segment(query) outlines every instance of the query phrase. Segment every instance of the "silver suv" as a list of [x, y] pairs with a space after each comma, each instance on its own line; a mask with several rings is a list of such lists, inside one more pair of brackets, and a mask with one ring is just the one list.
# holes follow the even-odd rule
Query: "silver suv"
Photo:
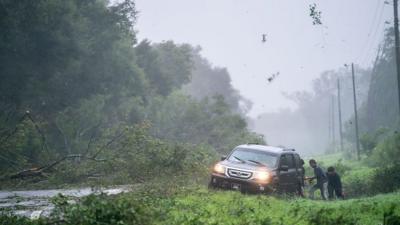
[[209, 186], [211, 188], [235, 189], [244, 192], [270, 193], [275, 192], [296, 192], [301, 191], [303, 176], [300, 161], [300, 156], [296, 153], [294, 149], [289, 149], [277, 147], [253, 144], [246, 144], [235, 147], [228, 156], [221, 158], [221, 161], [214, 165]]

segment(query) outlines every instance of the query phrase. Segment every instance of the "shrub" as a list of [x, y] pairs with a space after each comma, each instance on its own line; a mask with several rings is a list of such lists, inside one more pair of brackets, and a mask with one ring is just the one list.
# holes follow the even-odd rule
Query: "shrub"
[[383, 165], [388, 165], [397, 163], [398, 157], [400, 154], [400, 134], [397, 133], [392, 136], [379, 143], [376, 148], [372, 151], [371, 156], [366, 160], [371, 166], [380, 167]]
[[350, 197], [365, 196], [374, 193], [374, 192], [371, 187], [372, 178], [375, 174], [375, 170], [367, 167], [361, 167], [361, 168], [354, 170], [348, 171], [345, 176], [342, 177], [342, 180], [344, 192], [346, 197]]
[[389, 166], [378, 168], [374, 174], [371, 180], [371, 189], [376, 193], [386, 193], [395, 191], [399, 189], [400, 189], [400, 163], [396, 163], [396, 164]]

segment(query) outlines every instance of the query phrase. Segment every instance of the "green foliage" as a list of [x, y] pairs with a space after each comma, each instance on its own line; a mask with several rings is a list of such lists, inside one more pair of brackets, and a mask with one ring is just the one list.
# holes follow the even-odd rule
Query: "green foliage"
[[223, 96], [216, 96], [211, 99], [207, 98], [199, 102], [179, 92], [175, 92], [166, 98], [156, 98], [150, 105], [150, 113], [147, 118], [152, 122], [153, 126], [151, 130], [154, 135], [161, 138], [173, 140], [181, 142], [188, 142], [196, 144], [207, 144], [214, 147], [219, 153], [225, 153], [229, 151], [238, 144], [253, 142], [264, 143], [263, 138], [248, 131], [246, 121], [240, 115], [233, 112], [224, 100]]
[[156, 191], [157, 195], [152, 194], [149, 190], [117, 195], [118, 196], [94, 195], [86, 197], [76, 204], [62, 205], [62, 212], [54, 214], [49, 218], [31, 221], [10, 216], [0, 216], [1, 224], [52, 224], [62, 218], [65, 225], [86, 224], [147, 224], [164, 225], [221, 224], [266, 224], [297, 224], [301, 225], [338, 224], [361, 224], [365, 225], [382, 224], [399, 224], [400, 208], [398, 203], [400, 199], [399, 193], [383, 195], [362, 199], [339, 201], [316, 201], [304, 199], [280, 199], [273, 197], [244, 195], [237, 192], [208, 191], [201, 188], [190, 188], [188, 189], [180, 189], [173, 194], [161, 195]]
[[[188, 174], [198, 174], [202, 178], [207, 172], [208, 166], [216, 157], [216, 152], [225, 153], [236, 145], [248, 142], [264, 142], [262, 138], [248, 131], [246, 120], [239, 114], [241, 97], [231, 86], [228, 71], [216, 71], [219, 86], [225, 88], [222, 94], [227, 100], [220, 96], [209, 96], [210, 98], [192, 98], [181, 92], [182, 86], [190, 82], [194, 69], [194, 58], [199, 59], [200, 55], [192, 46], [185, 44], [176, 44], [171, 41], [153, 44], [145, 40], [136, 45], [134, 26], [137, 12], [133, 0], [127, 0], [111, 3], [101, 0], [79, 0], [63, 1], [59, 0], [17, 1], [5, 0], [0, 3], [0, 24], [3, 32], [0, 36], [0, 52], [2, 80], [0, 86], [0, 171], [8, 175], [25, 169], [45, 166], [71, 155], [75, 157], [64, 160], [44, 172], [44, 176], [0, 185], [23, 187], [31, 181], [44, 181], [42, 185], [75, 184], [97, 182], [104, 184], [148, 181], [161, 175], [184, 176]], [[201, 73], [206, 77], [212, 77], [215, 71], [208, 65], [202, 64], [208, 71]], [[214, 79], [206, 79], [205, 85], [213, 85]]]
[[397, 159], [400, 153], [400, 134], [397, 134], [397, 133], [387, 138], [380, 142], [372, 152], [370, 157], [367, 160], [368, 163], [373, 166], [380, 167], [397, 163], [398, 161]]
[[372, 189], [377, 193], [387, 193], [392, 192], [398, 190], [400, 190], [400, 165], [397, 161], [394, 165], [387, 166], [383, 166], [377, 169], [373, 177], [372, 178]]
[[144, 40], [135, 47], [138, 65], [143, 69], [152, 88], [156, 93], [164, 96], [167, 95], [175, 89], [179, 88], [184, 84], [190, 81], [190, 77], [192, 69], [192, 47], [186, 44], [181, 45], [177, 45], [171, 41], [165, 42], [159, 44], [151, 45], [148, 40]]
[[375, 147], [377, 146], [380, 140], [382, 140], [382, 136], [386, 134], [388, 131], [388, 130], [384, 128], [381, 128], [371, 134], [369, 133], [364, 133], [360, 138], [360, 144], [363, 151], [367, 156], [370, 156]]
[[352, 198], [350, 197], [366, 196], [377, 193], [372, 187], [373, 179], [372, 179], [375, 173], [374, 169], [373, 169], [366, 167], [362, 167], [358, 168], [353, 168], [345, 174], [342, 178], [344, 192], [346, 196], [347, 197]]
[[[330, 166], [334, 166], [342, 179], [343, 187], [346, 197], [349, 198], [364, 196], [369, 196], [381, 193], [393, 192], [400, 189], [400, 175], [399, 177], [400, 166], [396, 160], [389, 160], [385, 158], [384, 162], [382, 158], [372, 158], [379, 153], [375, 151], [383, 151], [379, 148], [374, 148], [372, 156], [368, 157], [362, 162], [351, 160], [346, 160], [338, 159], [338, 155], [333, 155], [322, 157], [320, 164], [325, 167]], [[391, 137], [378, 144], [379, 146], [387, 142], [393, 142], [397, 137]], [[390, 152], [390, 149], [385, 149], [384, 151]]]
[[82, 202], [79, 204], [72, 205], [62, 213], [62, 217], [65, 221], [66, 224], [76, 225], [85, 224], [99, 225], [104, 224], [117, 224], [136, 225], [149, 224], [151, 217], [146, 207], [133, 199], [127, 200], [117, 196], [115, 198], [103, 196], [99, 196], [91, 195], [91, 196], [84, 198]]
[[3, 63], [0, 69], [2, 76], [0, 91], [1, 101], [16, 106], [16, 111], [30, 109], [34, 112], [40, 112], [44, 115], [48, 115], [73, 104], [80, 99], [98, 93], [112, 93], [139, 94], [143, 93], [144, 82], [143, 76], [133, 63], [133, 52], [130, 46], [136, 41], [132, 28], [134, 22], [134, 3], [128, 0], [108, 8], [105, 1], [80, 0], [66, 1], [58, 0], [54, 1], [42, 0], [33, 2], [29, 1], [8, 1], [1, 1], [1, 20], [2, 34], [0, 38], [0, 58]]
[[1, 214], [0, 212], [0, 224], [5, 225], [44, 225], [49, 223], [43, 222], [41, 221], [43, 220], [33, 221], [29, 220], [28, 218], [16, 216], [14, 215]]
[[398, 100], [397, 87], [396, 73], [394, 43], [394, 33], [393, 28], [388, 28], [385, 33], [385, 36], [372, 71], [371, 83], [368, 95], [367, 107], [364, 109], [367, 116], [364, 127], [367, 127], [369, 132], [373, 132], [384, 126], [385, 127], [395, 131], [399, 127], [398, 120], [399, 122], [398, 109], [393, 106], [397, 105]]

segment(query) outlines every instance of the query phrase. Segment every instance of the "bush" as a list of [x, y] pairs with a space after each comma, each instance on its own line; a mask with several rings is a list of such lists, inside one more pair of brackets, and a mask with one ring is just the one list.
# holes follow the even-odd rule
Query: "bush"
[[64, 225], [93, 224], [123, 224], [127, 225], [140, 224], [174, 225], [219, 224], [265, 225], [274, 224], [294, 224], [298, 225], [323, 224], [354, 224], [361, 224], [365, 225], [374, 224], [398, 224], [400, 213], [400, 193], [382, 195], [369, 198], [343, 201], [316, 201], [304, 199], [283, 199], [267, 196], [260, 196], [244, 195], [237, 192], [223, 191], [208, 191], [201, 188], [181, 188], [175, 190], [173, 194], [161, 195], [159, 191], [152, 192], [148, 189], [137, 192], [117, 195], [118, 196], [93, 195], [86, 197], [74, 205], [68, 204], [62, 196], [54, 200], [58, 209], [58, 213], [53, 214], [48, 218], [33, 221], [12, 216], [0, 216], [0, 224], [11, 225], [45, 225], [56, 224], [62, 220]]
[[372, 179], [375, 173], [375, 170], [367, 167], [362, 167], [360, 168], [355, 170], [355, 169], [352, 170], [347, 172], [345, 176], [342, 176], [342, 180], [344, 192], [346, 197], [350, 197], [365, 196], [370, 194], [375, 193], [371, 187], [372, 183]]
[[397, 133], [392, 136], [379, 143], [376, 148], [372, 151], [371, 156], [366, 160], [369, 165], [377, 167], [381, 167], [383, 165], [391, 165], [397, 163], [398, 159], [398, 157], [400, 154], [400, 134]]
[[372, 190], [376, 193], [386, 193], [395, 191], [399, 189], [400, 189], [400, 163], [397, 163], [392, 166], [383, 167], [376, 170], [371, 180], [371, 186]]

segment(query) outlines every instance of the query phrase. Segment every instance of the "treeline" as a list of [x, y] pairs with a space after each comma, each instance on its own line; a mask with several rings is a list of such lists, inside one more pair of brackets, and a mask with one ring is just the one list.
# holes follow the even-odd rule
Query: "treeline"
[[[228, 72], [224, 69], [212, 67], [200, 54], [199, 49], [186, 44], [177, 44], [171, 41], [153, 44], [145, 39], [138, 44], [134, 27], [137, 14], [133, 0], [126, 0], [116, 4], [98, 0], [55, 0], [21, 1], [5, 0], [0, 3], [0, 26], [2, 30], [0, 37], [0, 109], [0, 171], [6, 175], [2, 179], [33, 177], [38, 180], [47, 180], [56, 183], [77, 183], [89, 178], [122, 183], [131, 180], [145, 180], [163, 173], [197, 172], [206, 169], [210, 160], [214, 159], [217, 152], [224, 153], [239, 143], [264, 141], [261, 137], [248, 131], [242, 107], [244, 100], [231, 86]], [[193, 92], [199, 86], [208, 91], [200, 95]]]
[[[283, 109], [277, 113], [269, 113], [260, 115], [254, 124], [255, 130], [268, 135], [268, 140], [274, 144], [286, 143], [297, 147], [302, 151], [310, 154], [329, 152], [336, 152], [340, 150], [339, 139], [340, 135], [339, 130], [337, 84], [339, 80], [341, 88], [341, 107], [344, 144], [345, 151], [349, 157], [356, 157], [356, 146], [353, 92], [350, 67], [343, 67], [333, 70], [324, 72], [313, 82], [312, 90], [285, 94], [286, 96], [296, 104], [297, 108], [293, 110]], [[399, 116], [397, 79], [395, 66], [394, 35], [393, 29], [387, 29], [375, 59], [371, 68], [365, 69], [355, 65], [355, 79], [358, 110], [358, 118], [361, 148], [363, 157], [367, 157], [377, 145], [393, 135], [399, 130]], [[288, 134], [285, 136], [279, 135], [283, 133]]]
[[[366, 94], [361, 94], [359, 88], [356, 93], [361, 100], [358, 108], [360, 141], [362, 158], [365, 158], [371, 165], [378, 166], [379, 163], [384, 163], [386, 167], [394, 163], [389, 155], [393, 156], [400, 153], [400, 148], [395, 144], [399, 138], [398, 132], [399, 126], [399, 115], [397, 78], [395, 65], [394, 38], [394, 32], [392, 28], [385, 30], [384, 39], [379, 47], [377, 55], [370, 70], [370, 77]], [[354, 120], [354, 114], [352, 113], [350, 118], [344, 122], [345, 134], [345, 138], [349, 145], [347, 151], [354, 156], [356, 143]]]
[[[338, 81], [340, 82], [341, 90], [341, 109], [343, 129], [345, 134], [344, 147], [347, 149], [354, 149], [354, 119], [353, 96], [351, 72], [350, 68], [343, 67], [336, 70], [331, 70], [321, 73], [319, 77], [312, 81], [312, 89], [309, 91], [299, 91], [291, 93], [284, 93], [286, 97], [298, 106], [294, 109], [282, 109], [277, 112], [265, 113], [258, 116], [254, 123], [254, 129], [258, 132], [266, 134], [268, 141], [275, 145], [286, 145], [293, 146], [302, 153], [308, 155], [315, 155], [336, 152], [340, 150], [337, 87]], [[364, 107], [367, 99], [371, 76], [371, 72], [356, 66], [355, 80], [357, 84], [357, 95], [359, 106]]]

